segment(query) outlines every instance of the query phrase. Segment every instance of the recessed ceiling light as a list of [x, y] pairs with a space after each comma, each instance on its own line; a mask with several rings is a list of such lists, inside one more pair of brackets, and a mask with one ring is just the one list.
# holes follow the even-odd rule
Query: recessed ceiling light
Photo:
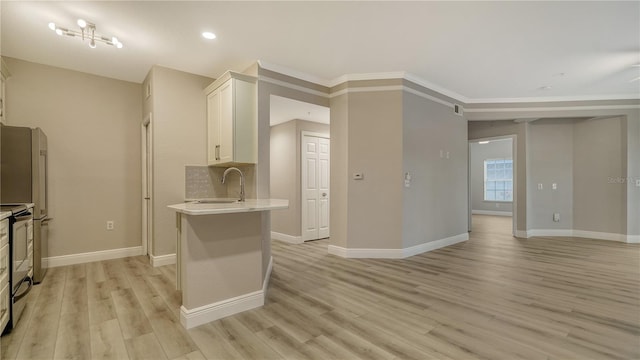
[[491, 142], [489, 141], [480, 141], [477, 143], [482, 144], [487, 144]]
[[202, 35], [205, 38], [211, 40], [216, 38], [216, 35], [214, 33], [210, 32], [203, 32]]

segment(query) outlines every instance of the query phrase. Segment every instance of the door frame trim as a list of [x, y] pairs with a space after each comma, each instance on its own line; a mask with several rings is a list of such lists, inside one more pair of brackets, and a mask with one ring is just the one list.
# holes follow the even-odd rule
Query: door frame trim
[[[142, 236], [141, 241], [142, 251], [142, 255], [149, 255], [153, 254], [153, 195], [153, 162], [153, 116], [150, 111], [144, 118], [141, 124], [141, 171], [142, 175], [141, 180], [142, 227]], [[148, 159], [149, 168], [147, 171], [147, 145], [149, 146], [150, 159]], [[145, 197], [150, 197], [148, 208], [148, 214]], [[147, 182], [148, 173], [151, 173], [151, 180]], [[147, 131], [148, 135], [149, 145], [147, 142]], [[151, 224], [147, 223], [148, 220]]]
[[[330, 140], [330, 134], [308, 131], [304, 131], [304, 130], [300, 132], [300, 147], [299, 145], [300, 157], [299, 163], [300, 169], [300, 175], [299, 179], [300, 189], [300, 222], [301, 238], [304, 239], [304, 234], [305, 222], [303, 219], [304, 215], [303, 206], [304, 202], [303, 189], [303, 176], [304, 158], [303, 154], [304, 150], [304, 136], [322, 138]], [[331, 184], [329, 184], [329, 189], [331, 188]], [[306, 240], [302, 240], [303, 243]], [[329, 195], [330, 197], [330, 190]]]

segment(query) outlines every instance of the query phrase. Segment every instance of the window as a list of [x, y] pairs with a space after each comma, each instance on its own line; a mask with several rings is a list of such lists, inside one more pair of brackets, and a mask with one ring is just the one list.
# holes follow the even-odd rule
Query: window
[[484, 161], [484, 201], [496, 201], [513, 202], [513, 163], [512, 159], [492, 159]]

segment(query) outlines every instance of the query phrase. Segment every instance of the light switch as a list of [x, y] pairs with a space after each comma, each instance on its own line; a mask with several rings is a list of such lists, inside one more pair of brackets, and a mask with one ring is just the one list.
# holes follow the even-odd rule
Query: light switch
[[555, 222], [559, 222], [560, 220], [560, 214], [558, 213], [554, 213], [553, 216], [553, 221]]
[[362, 173], [354, 173], [353, 175], [353, 179], [356, 180], [362, 180], [364, 178], [364, 174]]
[[538, 183], [538, 190], [543, 190], [543, 184], [542, 183]]
[[553, 183], [552, 185], [552, 189], [555, 190], [557, 190], [557, 183]]

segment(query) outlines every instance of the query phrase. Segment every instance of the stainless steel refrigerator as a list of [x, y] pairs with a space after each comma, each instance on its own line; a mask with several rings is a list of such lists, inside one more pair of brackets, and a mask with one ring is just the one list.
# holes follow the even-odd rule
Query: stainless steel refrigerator
[[0, 203], [5, 204], [28, 203], [34, 203], [33, 215], [34, 225], [34, 251], [33, 268], [34, 272], [33, 279], [35, 283], [40, 283], [44, 277], [47, 269], [42, 266], [42, 259], [48, 257], [48, 223], [50, 219], [48, 215], [47, 173], [48, 169], [47, 158], [47, 137], [40, 128], [35, 128], [8, 126], [0, 126]]

